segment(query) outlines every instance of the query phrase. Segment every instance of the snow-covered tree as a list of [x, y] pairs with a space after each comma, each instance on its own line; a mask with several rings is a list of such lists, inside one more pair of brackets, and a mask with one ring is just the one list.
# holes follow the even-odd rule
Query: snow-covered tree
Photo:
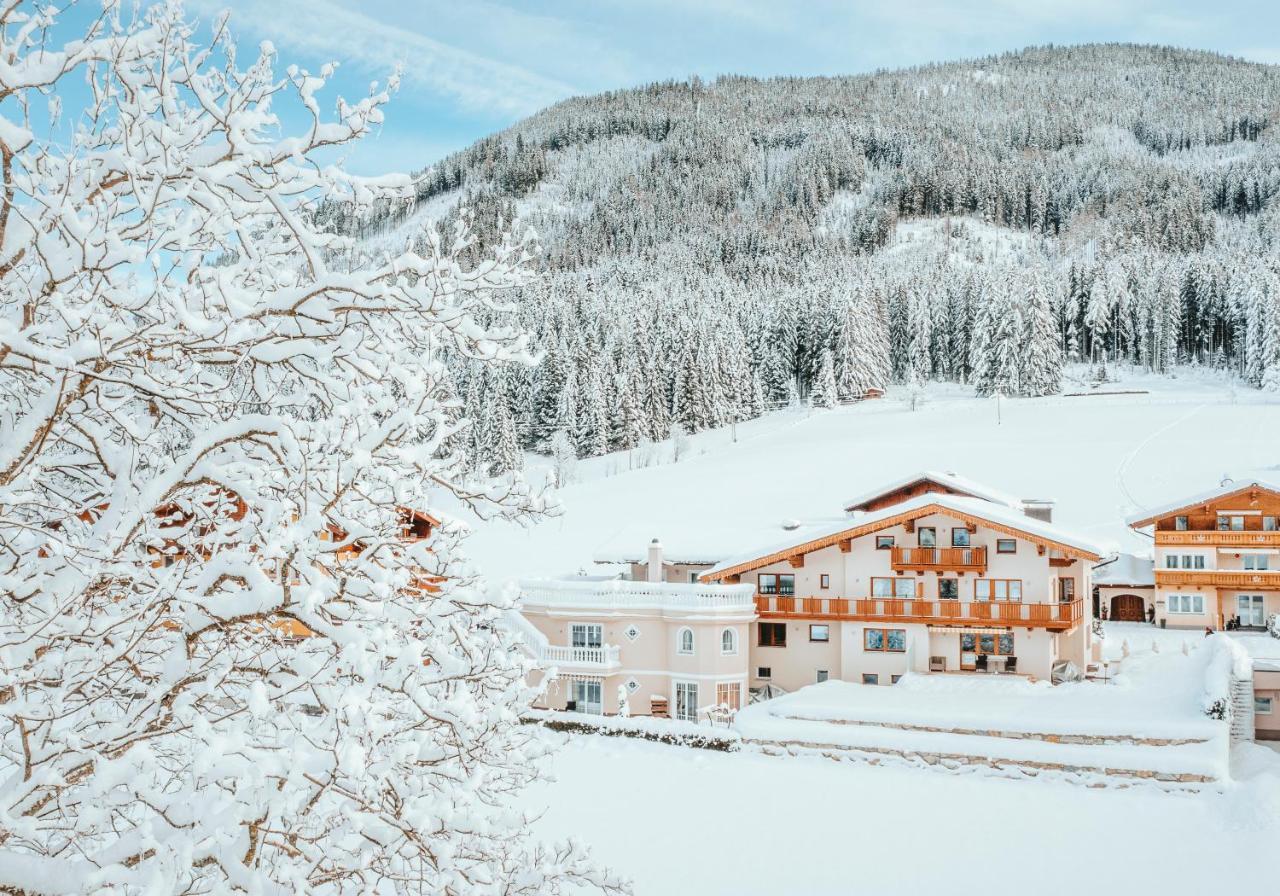
[[[549, 848], [532, 841], [509, 797], [535, 776], [541, 740], [517, 719], [529, 699], [524, 662], [498, 621], [508, 604], [484, 596], [460, 562], [460, 527], [447, 524], [422, 540], [408, 527], [446, 504], [487, 516], [537, 515], [543, 501], [514, 476], [491, 480], [447, 447], [458, 402], [444, 358], [498, 365], [531, 362], [524, 335], [508, 324], [511, 290], [529, 282], [527, 243], [511, 233], [489, 244], [483, 265], [466, 262], [475, 244], [465, 222], [365, 260], [314, 215], [321, 199], [361, 216], [375, 203], [403, 202], [416, 188], [408, 177], [352, 178], [316, 154], [363, 136], [382, 119], [386, 88], [322, 118], [319, 97], [330, 70], [276, 72], [270, 46], [242, 70], [220, 20], [211, 47], [198, 47], [179, 7], [160, 4], [131, 21], [112, 3], [75, 39], [62, 41], [54, 5], [0, 9], [3, 74], [0, 222], [0, 618], [2, 814], [0, 889], [10, 893], [543, 893], [579, 885], [618, 886], [572, 846]], [[66, 82], [79, 82], [88, 100], [63, 138], [38, 138], [28, 114]], [[300, 134], [280, 136], [280, 120], [292, 100], [308, 119]]]
[[837, 402], [835, 373], [834, 372], [834, 364], [831, 352], [827, 351], [823, 355], [821, 365], [814, 383], [811, 399], [813, 406], [821, 408], [833, 408]]

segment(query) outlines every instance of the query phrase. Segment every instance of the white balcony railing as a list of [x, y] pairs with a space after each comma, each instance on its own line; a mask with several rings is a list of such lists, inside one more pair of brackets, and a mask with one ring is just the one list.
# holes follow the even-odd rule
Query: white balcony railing
[[597, 669], [619, 668], [620, 664], [620, 646], [607, 644], [600, 647], [579, 647], [555, 645], [542, 645], [538, 652], [539, 664], [543, 666], [555, 666], [565, 668], [578, 668], [583, 667]]
[[691, 610], [754, 613], [754, 585], [730, 585], [639, 582], [615, 579], [602, 580], [541, 579], [521, 581], [520, 588], [525, 604], [555, 606]]

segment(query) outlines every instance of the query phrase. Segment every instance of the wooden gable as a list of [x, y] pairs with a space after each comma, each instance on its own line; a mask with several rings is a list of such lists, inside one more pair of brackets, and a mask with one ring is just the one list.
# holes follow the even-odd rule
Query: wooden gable
[[1188, 518], [1188, 529], [1192, 531], [1210, 531], [1216, 529], [1219, 511], [1251, 511], [1245, 520], [1246, 530], [1262, 529], [1262, 516], [1280, 516], [1280, 492], [1252, 482], [1234, 491], [1206, 500], [1197, 501], [1161, 514], [1131, 523], [1133, 529], [1153, 525], [1157, 531], [1176, 531], [1176, 518], [1183, 515]]

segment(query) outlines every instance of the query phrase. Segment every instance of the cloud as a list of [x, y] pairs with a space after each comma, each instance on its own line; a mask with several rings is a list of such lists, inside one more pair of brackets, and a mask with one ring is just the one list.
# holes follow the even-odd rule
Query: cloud
[[256, 3], [251, 0], [194, 0], [189, 6], [207, 16], [230, 7], [233, 32], [249, 30], [295, 52], [303, 52], [347, 64], [354, 64], [376, 76], [385, 78], [398, 63], [402, 68], [402, 81], [449, 98], [468, 111], [496, 117], [524, 116], [566, 97], [582, 92], [566, 82], [543, 76], [517, 64], [501, 61], [427, 36], [407, 26], [386, 23], [329, 0], [277, 0], [271, 3]]

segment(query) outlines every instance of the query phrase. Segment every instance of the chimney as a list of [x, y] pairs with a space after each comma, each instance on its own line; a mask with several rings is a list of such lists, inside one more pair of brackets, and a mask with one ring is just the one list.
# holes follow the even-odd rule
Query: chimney
[[647, 580], [652, 583], [659, 583], [664, 580], [663, 561], [663, 549], [659, 539], [653, 538], [648, 549]]
[[1052, 522], [1054, 501], [1045, 499], [1039, 499], [1029, 498], [1022, 501], [1025, 514], [1031, 518], [1046, 522]]

